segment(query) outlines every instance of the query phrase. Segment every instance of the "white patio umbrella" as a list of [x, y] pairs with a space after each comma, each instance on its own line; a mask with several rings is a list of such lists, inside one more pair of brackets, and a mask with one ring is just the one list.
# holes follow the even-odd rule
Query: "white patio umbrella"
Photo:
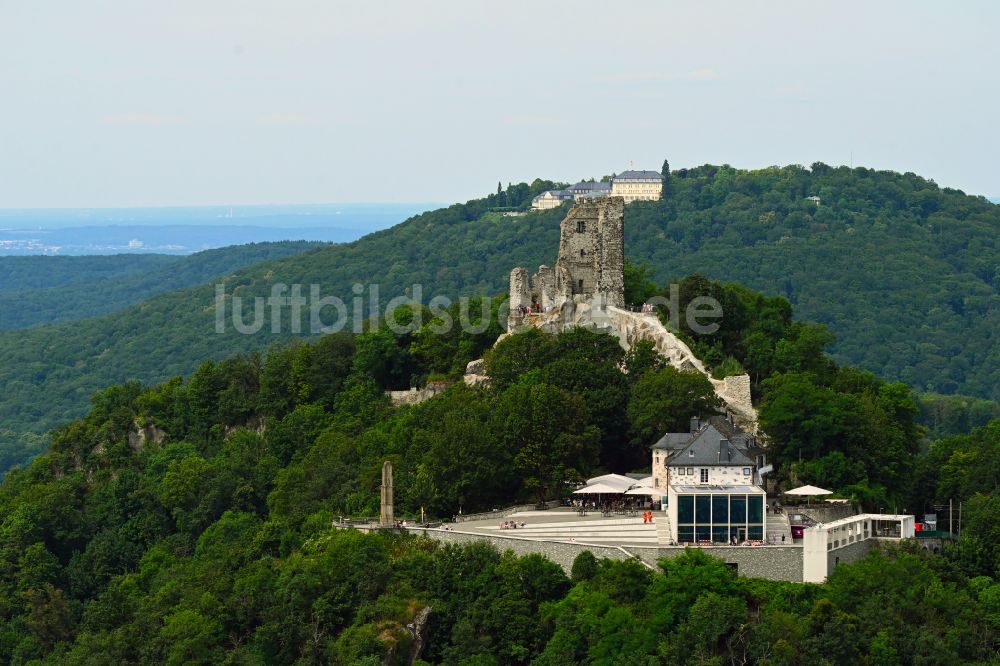
[[827, 495], [832, 494], [833, 491], [831, 491], [810, 485], [806, 485], [791, 490], [785, 491], [784, 495], [803, 496], [807, 497], [807, 504], [809, 504], [809, 500], [812, 496]]
[[662, 489], [640, 486], [630, 489], [624, 493], [627, 495], [638, 495], [659, 496], [663, 495]]
[[811, 496], [828, 495], [834, 493], [831, 491], [810, 485], [806, 485], [790, 490], [786, 491], [783, 493], [787, 495], [804, 496]]
[[618, 492], [624, 492], [637, 483], [634, 479], [622, 475], [614, 474], [606, 474], [601, 476], [595, 477], [587, 480], [587, 485], [605, 485], [616, 488]]
[[574, 491], [574, 494], [619, 494], [624, 492], [624, 489], [607, 484], [601, 483], [596, 483], [591, 485], [584, 487]]

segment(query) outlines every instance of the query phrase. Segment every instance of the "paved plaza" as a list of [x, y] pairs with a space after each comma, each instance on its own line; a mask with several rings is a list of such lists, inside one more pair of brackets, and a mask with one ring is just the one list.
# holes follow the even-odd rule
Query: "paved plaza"
[[[644, 524], [641, 513], [634, 517], [615, 515], [605, 517], [598, 511], [591, 511], [585, 516], [580, 516], [575, 509], [560, 508], [543, 511], [523, 511], [494, 518], [462, 522], [448, 525], [456, 530], [487, 535], [551, 541], [579, 542], [603, 545], [635, 545], [654, 546], [660, 543], [657, 528], [657, 522], [665, 524], [665, 515], [660, 511], [653, 512], [654, 522]], [[502, 529], [500, 524], [516, 521], [518, 527], [514, 529]]]

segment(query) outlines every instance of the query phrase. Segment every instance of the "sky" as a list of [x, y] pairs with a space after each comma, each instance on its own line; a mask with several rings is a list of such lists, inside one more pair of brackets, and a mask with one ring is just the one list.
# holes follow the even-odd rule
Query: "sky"
[[1000, 116], [1000, 3], [975, 1], [685, 2], [395, 1], [207, 0], [0, 0], [0, 208], [461, 201], [493, 191], [498, 183], [547, 178], [569, 182], [635, 167], [658, 170], [666, 157], [674, 168], [711, 163], [750, 168], [819, 161], [914, 172], [969, 193], [1000, 196], [998, 120]]

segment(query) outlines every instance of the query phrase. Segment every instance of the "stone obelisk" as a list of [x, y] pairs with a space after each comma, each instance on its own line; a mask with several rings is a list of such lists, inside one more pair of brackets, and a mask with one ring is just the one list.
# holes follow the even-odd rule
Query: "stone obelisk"
[[393, 481], [392, 462], [387, 460], [383, 463], [382, 473], [381, 496], [380, 525], [391, 527], [394, 525], [393, 503]]

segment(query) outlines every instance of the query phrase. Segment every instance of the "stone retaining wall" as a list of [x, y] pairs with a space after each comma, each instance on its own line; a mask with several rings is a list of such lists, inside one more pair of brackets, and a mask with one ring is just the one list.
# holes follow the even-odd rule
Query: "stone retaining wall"
[[[421, 535], [446, 543], [468, 544], [485, 541], [491, 543], [500, 551], [510, 550], [519, 555], [539, 553], [559, 565], [569, 573], [575, 556], [589, 549], [596, 557], [623, 560], [634, 555], [651, 567], [658, 568], [658, 559], [677, 556], [684, 552], [684, 548], [674, 547], [626, 546], [622, 548], [613, 546], [529, 539], [520, 537], [493, 535], [438, 529], [410, 529], [409, 533]], [[794, 582], [802, 582], [802, 548], [798, 546], [727, 547], [726, 546], [701, 548], [707, 553], [736, 565], [739, 575]]]
[[873, 546], [877, 544], [877, 539], [866, 539], [838, 548], [828, 551], [827, 558], [827, 567], [828, 575], [832, 573], [837, 564], [858, 562], [868, 555]]

